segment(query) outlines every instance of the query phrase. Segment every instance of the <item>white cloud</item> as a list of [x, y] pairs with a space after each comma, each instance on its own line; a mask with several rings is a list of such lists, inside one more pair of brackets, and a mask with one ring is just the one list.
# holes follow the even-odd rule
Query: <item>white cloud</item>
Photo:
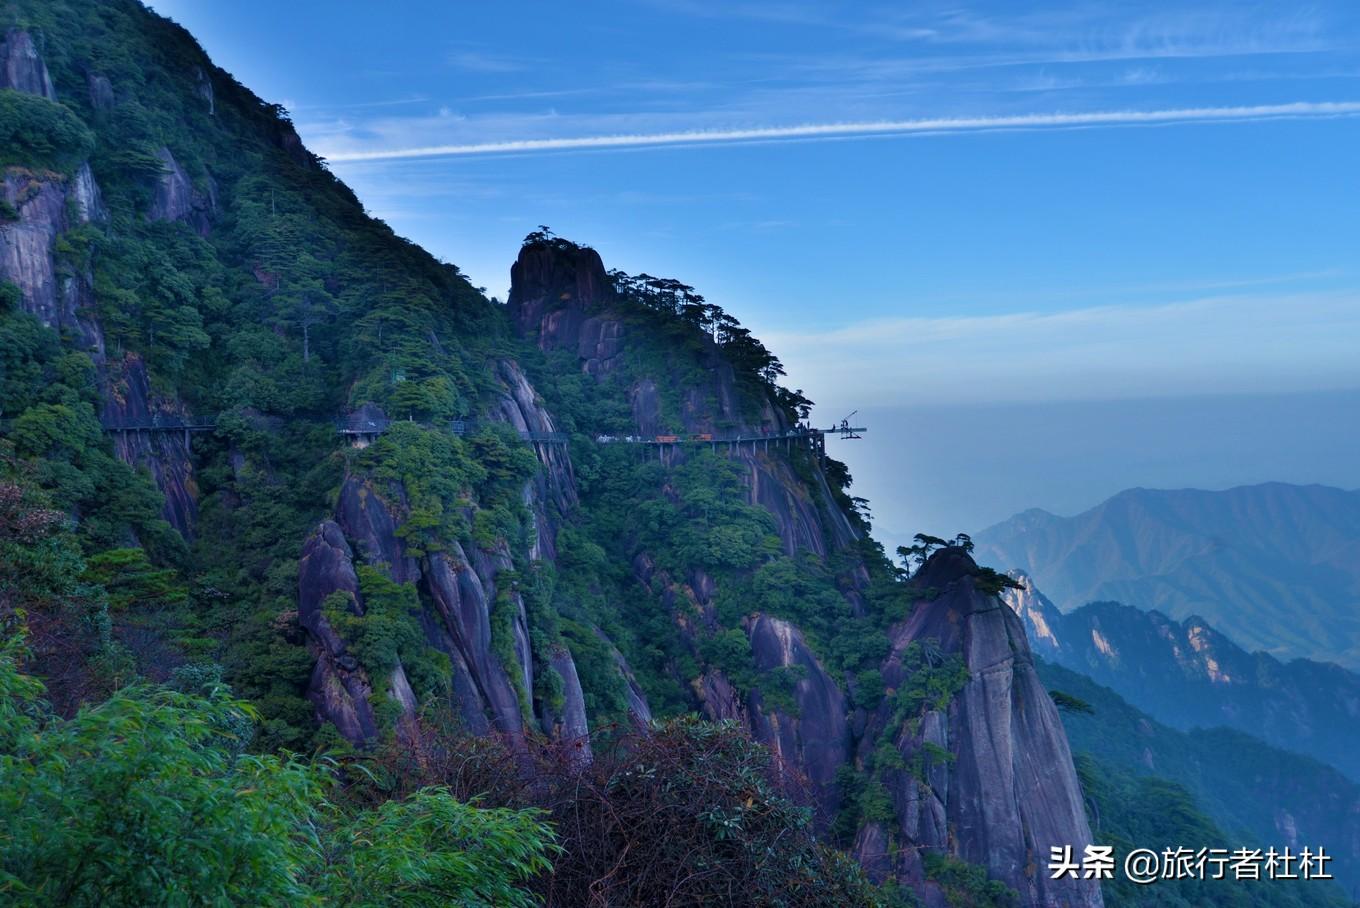
[[473, 50], [458, 50], [449, 54], [448, 62], [455, 68], [470, 72], [488, 74], [504, 74], [524, 71], [529, 68], [528, 62], [515, 58]]
[[1115, 306], [968, 317], [901, 317], [859, 322], [820, 332], [756, 331], [788, 367], [790, 382], [824, 403], [876, 405], [949, 401], [959, 402], [1073, 400], [1360, 387], [1360, 291], [1260, 296], [1222, 296], [1162, 305]]
[[743, 142], [760, 142], [922, 134], [943, 134], [984, 131], [1106, 127], [1262, 120], [1266, 119], [1353, 116], [1360, 114], [1360, 102], [1302, 102], [1265, 105], [1105, 111], [808, 124], [785, 126], [526, 139], [413, 147], [322, 152], [322, 156], [336, 162], [498, 154], [519, 154], [568, 150], [666, 147]]

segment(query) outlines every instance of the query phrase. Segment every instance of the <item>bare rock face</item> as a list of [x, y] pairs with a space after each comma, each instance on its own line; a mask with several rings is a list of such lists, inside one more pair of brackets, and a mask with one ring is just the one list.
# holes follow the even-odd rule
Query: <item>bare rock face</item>
[[[164, 496], [162, 515], [185, 539], [192, 539], [197, 515], [198, 488], [194, 477], [189, 434], [177, 432], [148, 432], [130, 429], [112, 432], [115, 454], [126, 463], [148, 468]], [[137, 354], [128, 353], [122, 360], [106, 363], [103, 372], [103, 407], [101, 418], [105, 425], [118, 426], [146, 425], [165, 418], [184, 419], [183, 409], [176, 401], [160, 398], [151, 392], [144, 362]]]
[[[529, 556], [535, 559], [556, 560], [556, 533], [564, 518], [578, 503], [572, 464], [566, 446], [544, 441], [530, 441], [543, 468], [525, 487], [525, 501], [534, 517], [536, 534]], [[508, 423], [519, 432], [541, 437], [558, 432], [554, 421], [518, 364], [510, 360], [497, 362], [497, 374], [505, 388], [492, 417]]]
[[[511, 587], [497, 590], [498, 576], [515, 568], [509, 549], [465, 549], [457, 540], [445, 540], [445, 550], [411, 557], [397, 531], [406, 507], [403, 489], [391, 486], [377, 487], [363, 476], [346, 476], [337, 502], [335, 521], [327, 521], [308, 545], [307, 553], [320, 552], [323, 541], [333, 551], [341, 548], [332, 537], [344, 543], [345, 558], [333, 555], [319, 563], [351, 565], [355, 557], [384, 571], [394, 582], [415, 584], [423, 605], [417, 617], [429, 645], [448, 655], [452, 671], [450, 685], [459, 718], [474, 735], [497, 732], [518, 740], [536, 717], [542, 732], [573, 742], [580, 759], [590, 760], [589, 731], [583, 692], [570, 652], [562, 648], [551, 656], [548, 667], [563, 679], [563, 697], [561, 705], [539, 703], [531, 716], [525, 699], [535, 690], [535, 670], [526, 609], [521, 595]], [[357, 742], [368, 739], [363, 709], [349, 701], [369, 703], [372, 692], [343, 673], [358, 668], [345, 663], [344, 643], [323, 623], [306, 617], [303, 624], [313, 636], [319, 658], [312, 692], [320, 715], [334, 722], [343, 735]], [[504, 418], [528, 418], [530, 427], [547, 414], [538, 412], [526, 382], [510, 400]], [[512, 658], [505, 661], [492, 644], [492, 612], [509, 608]], [[320, 583], [307, 579], [316, 573], [303, 555], [301, 596], [309, 589], [323, 589], [322, 597], [335, 589], [357, 588], [343, 568], [337, 569], [344, 582]], [[406, 717], [415, 715], [414, 695], [402, 699], [396, 676], [388, 687]], [[503, 374], [510, 379], [524, 380], [516, 367]], [[634, 684], [640, 712], [651, 716]], [[300, 615], [309, 617], [315, 610], [299, 605]], [[574, 501], [574, 488], [559, 492]]]
[[[407, 555], [396, 533], [397, 523], [392, 507], [402, 507], [405, 503], [397, 499], [390, 507], [375, 488], [360, 477], [351, 475], [346, 477], [342, 485], [336, 508], [336, 519], [348, 538], [354, 541], [358, 552], [367, 564], [385, 565], [390, 578], [398, 583], [413, 582], [419, 578], [420, 570], [416, 560]], [[393, 490], [386, 493], [398, 498], [401, 490]]]
[[0, 42], [0, 88], [8, 88], [23, 92], [39, 95], [50, 100], [56, 100], [56, 91], [44, 62], [31, 34], [23, 29], [9, 28]]
[[368, 679], [356, 660], [347, 653], [344, 642], [326, 620], [321, 606], [327, 597], [337, 592], [347, 595], [356, 614], [363, 611], [351, 550], [339, 526], [328, 520], [322, 522], [305, 544], [299, 566], [299, 621], [309, 634], [318, 659], [309, 685], [308, 698], [315, 704], [318, 720], [332, 722], [347, 739], [357, 742], [374, 740], [377, 735], [377, 726], [370, 701], [372, 689]]
[[[887, 777], [899, 821], [895, 834], [902, 839], [897, 875], [905, 879], [920, 879], [914, 854], [921, 849], [943, 851], [988, 868], [989, 874], [1018, 890], [1025, 905], [1102, 906], [1099, 888], [1093, 881], [1051, 880], [1044, 869], [1052, 846], [1072, 846], [1077, 854], [1091, 841], [1080, 789], [1059, 715], [1036, 673], [1021, 621], [997, 596], [980, 592], [973, 581], [977, 566], [962, 549], [952, 548], [936, 553], [914, 579], [919, 588], [939, 593], [893, 631], [893, 649], [882, 674], [889, 690], [905, 681], [901, 655], [913, 642], [935, 640], [942, 655], [960, 655], [969, 672], [969, 680], [945, 710], [927, 713], [915, 730], [903, 729], [895, 742], [908, 766], [916, 759], [926, 767], [923, 780], [902, 769]], [[884, 704], [876, 718], [878, 739], [893, 730], [888, 727], [891, 704]], [[930, 760], [928, 744], [950, 752], [952, 761]]]
[[155, 185], [153, 199], [146, 216], [149, 221], [177, 221], [187, 223], [201, 235], [205, 235], [211, 230], [211, 218], [214, 207], [210, 196], [205, 196], [194, 189], [192, 182], [168, 148], [163, 147], [156, 153], [164, 168]]
[[109, 218], [103, 203], [102, 195], [88, 163], [83, 163], [69, 184], [69, 195], [75, 205], [78, 223], [103, 222]]
[[[743, 457], [750, 469], [749, 484], [751, 499], [774, 515], [785, 552], [791, 555], [801, 550], [807, 550], [826, 557], [828, 539], [835, 548], [842, 548], [855, 539], [855, 533], [837, 506], [819, 508], [814, 494], [823, 493], [823, 504], [830, 502], [830, 493], [821, 474], [817, 473], [818, 487], [810, 489], [794, 475], [786, 462], [777, 458]], [[828, 514], [832, 519], [824, 521], [821, 514]]]
[[1052, 602], [1035, 587], [1031, 578], [1024, 571], [1012, 570], [1007, 574], [1021, 585], [1021, 589], [1006, 588], [1002, 594], [1002, 599], [1020, 618], [1025, 627], [1033, 651], [1045, 659], [1057, 659], [1064, 650], [1063, 643], [1059, 632], [1063, 621], [1063, 615]]
[[[23, 309], [38, 318], [45, 326], [77, 335], [84, 349], [102, 351], [102, 334], [89, 311], [91, 282], [88, 275], [59, 276], [53, 246], [58, 234], [80, 223], [103, 220], [107, 217], [100, 193], [88, 164], [84, 164], [69, 178], [50, 172], [35, 172], [20, 168], [8, 168], [1, 190], [6, 201], [18, 214], [17, 220], [0, 223], [0, 278], [19, 287]], [[68, 201], [74, 203], [75, 224], [67, 222]], [[66, 286], [66, 281], [76, 281], [84, 286]]]
[[[513, 321], [525, 335], [541, 331], [540, 345], [545, 349], [577, 346], [581, 327], [591, 311], [613, 300], [612, 286], [598, 253], [588, 248], [569, 249], [552, 244], [524, 246], [511, 271], [512, 285], [508, 305]], [[563, 316], [549, 321], [547, 316], [562, 311]]]
[[454, 667], [454, 688], [464, 720], [474, 733], [484, 733], [493, 728], [505, 734], [519, 734], [524, 726], [519, 701], [506, 670], [491, 649], [490, 602], [484, 585], [456, 541], [447, 553], [434, 553], [427, 558], [425, 576], [428, 591], [438, 620], [425, 628], [431, 643], [449, 655]]
[[57, 306], [57, 287], [52, 249], [55, 238], [65, 227], [66, 189], [63, 181], [39, 177], [12, 167], [5, 175], [4, 198], [19, 214], [18, 220], [0, 225], [0, 276], [19, 287], [25, 309], [49, 327], [57, 327], [60, 322]]
[[616, 670], [625, 683], [625, 697], [630, 718], [638, 727], [646, 728], [652, 721], [653, 717], [644, 692], [624, 656], [598, 628], [593, 628], [594, 632], [601, 641], [608, 646], [613, 658]]
[[839, 806], [839, 794], [835, 782], [836, 771], [850, 760], [851, 742], [844, 694], [806, 643], [800, 631], [788, 622], [766, 615], [758, 615], [750, 622], [749, 635], [756, 668], [766, 672], [783, 668], [798, 668], [802, 675], [794, 687], [795, 716], [759, 702], [759, 693], [752, 694], [751, 724], [753, 736], [768, 747], [782, 761], [797, 768], [812, 786], [811, 794], [823, 821], [828, 821]]
[[547, 733], [567, 744], [569, 760], [578, 765], [590, 762], [592, 755], [589, 737], [590, 731], [585, 708], [584, 696], [575, 665], [570, 653], [565, 649], [557, 649], [550, 658], [550, 668], [562, 679], [563, 695], [560, 709], [551, 704], [543, 704], [540, 724]]
[[205, 102], [209, 115], [213, 115], [215, 111], [215, 99], [213, 85], [209, 74], [201, 67], [194, 67], [195, 93]]
[[98, 113], [102, 114], [107, 113], [113, 109], [116, 103], [116, 98], [111, 83], [107, 77], [96, 72], [90, 71], [86, 73], [87, 88], [92, 108]]

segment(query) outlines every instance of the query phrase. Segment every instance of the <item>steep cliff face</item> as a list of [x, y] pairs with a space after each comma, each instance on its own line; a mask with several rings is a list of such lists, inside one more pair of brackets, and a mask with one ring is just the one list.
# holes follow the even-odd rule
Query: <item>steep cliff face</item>
[[[92, 314], [91, 280], [88, 272], [72, 272], [60, 265], [53, 251], [57, 237], [71, 227], [105, 218], [102, 200], [87, 162], [69, 176], [49, 171], [32, 171], [15, 167], [6, 169], [3, 186], [3, 199], [18, 215], [17, 219], [0, 223], [0, 278], [19, 287], [23, 308], [38, 318], [44, 325], [70, 334], [81, 348], [99, 355], [103, 353], [103, 336]], [[68, 218], [68, 202], [75, 219]]]
[[[515, 362], [501, 359], [494, 368], [502, 388], [488, 406], [488, 419], [506, 424], [530, 438], [541, 468], [525, 483], [521, 498], [533, 524], [525, 562], [519, 563], [503, 540], [491, 546], [445, 539], [438, 550], [412, 554], [400, 528], [411, 514], [403, 486], [352, 473], [342, 482], [333, 520], [322, 523], [308, 544], [309, 550], [331, 535], [352, 542], [361, 562], [378, 568], [394, 582], [415, 588], [420, 604], [418, 619], [428, 645], [446, 656], [452, 673], [448, 683], [462, 723], [474, 734], [497, 732], [517, 738], [528, 729], [582, 742], [576, 753], [589, 759], [589, 725], [581, 683], [570, 650], [559, 646], [539, 661], [560, 680], [561, 700], [533, 699], [536, 669], [526, 604], [514, 581], [501, 581], [536, 562], [555, 558], [557, 529], [577, 504], [571, 461], [564, 445], [531, 439], [553, 436], [557, 429], [528, 380]], [[345, 644], [324, 622], [308, 621], [305, 609], [302, 615], [318, 658], [310, 694], [321, 721], [330, 721], [351, 741], [371, 740], [377, 732], [363, 717], [372, 714], [373, 687], [351, 680], [335, 652]], [[319, 583], [305, 553], [300, 569], [300, 597], [317, 602], [334, 591]], [[509, 637], [500, 648], [494, 642], [493, 613], [508, 614], [499, 631]], [[380, 409], [368, 404], [364, 411], [367, 419], [386, 420]], [[619, 655], [618, 672], [628, 673], [627, 663]], [[646, 701], [639, 698], [638, 712], [647, 713]]]
[[[566, 351], [575, 355], [583, 372], [601, 380], [617, 372], [627, 351], [654, 341], [616, 291], [599, 255], [593, 249], [551, 242], [525, 245], [513, 267], [508, 312], [518, 331], [544, 351]], [[775, 435], [789, 428], [788, 419], [764, 396], [739, 388], [733, 368], [710, 337], [702, 339], [695, 362], [681, 374], [631, 369], [625, 391], [638, 435], [648, 437], [667, 432], [687, 434]], [[777, 444], [742, 446], [728, 452], [749, 470], [749, 499], [774, 515], [786, 553], [808, 550], [821, 556], [850, 546], [859, 535], [833, 497], [820, 470], [809, 479], [795, 476]], [[663, 405], [663, 393], [673, 405], [669, 412]], [[682, 454], [666, 452], [673, 460]]]
[[565, 446], [551, 441], [539, 440], [558, 434], [557, 426], [518, 364], [511, 360], [500, 360], [495, 367], [505, 392], [498, 396], [491, 414], [492, 418], [506, 423], [530, 441], [543, 468], [524, 489], [525, 503], [533, 512], [535, 533], [529, 554], [531, 559], [556, 561], [556, 536], [563, 519], [579, 504], [570, 456]]
[[50, 100], [56, 100], [56, 90], [33, 36], [28, 31], [17, 28], [9, 28], [0, 42], [0, 88], [9, 88], [41, 96]]
[[1009, 587], [1002, 591], [1002, 599], [1021, 619], [1033, 652], [1044, 658], [1060, 662], [1065, 642], [1058, 634], [1063, 626], [1063, 614], [1034, 584], [1032, 579], [1022, 570], [1010, 570], [1007, 575], [1021, 585], [1018, 589]]
[[114, 450], [120, 459], [131, 465], [147, 468], [164, 496], [161, 516], [186, 539], [192, 539], [197, 515], [197, 486], [194, 475], [190, 433], [180, 431], [146, 431], [137, 427], [189, 421], [184, 409], [175, 399], [152, 393], [144, 362], [138, 354], [128, 352], [118, 359], [110, 359], [102, 363], [103, 404], [101, 419], [106, 426], [132, 427], [111, 432]]
[[370, 703], [372, 689], [358, 660], [346, 651], [346, 646], [323, 613], [323, 602], [338, 592], [348, 599], [347, 608], [358, 616], [364, 612], [351, 549], [340, 527], [332, 521], [324, 521], [305, 545], [299, 565], [299, 622], [312, 638], [317, 657], [308, 693], [320, 716], [333, 723], [345, 738], [356, 741], [371, 740], [377, 735], [377, 725]]
[[[583, 372], [601, 379], [618, 370], [626, 349], [648, 342], [647, 330], [634, 319], [595, 249], [554, 241], [525, 244], [511, 270], [512, 283], [507, 312], [521, 334], [545, 351], [563, 350], [576, 354]], [[653, 435], [668, 429], [667, 419], [681, 424], [673, 427], [691, 433], [778, 431], [786, 422], [769, 402], [739, 392], [734, 371], [710, 337], [701, 347], [697, 370], [686, 375], [677, 383], [675, 374], [636, 374], [626, 391], [639, 435]], [[677, 412], [663, 414], [662, 393], [678, 398]]]
[[189, 224], [201, 235], [206, 235], [211, 227], [211, 217], [215, 208], [211, 181], [208, 182], [209, 192], [205, 194], [195, 189], [188, 175], [168, 148], [162, 147], [157, 151], [156, 156], [161, 166], [161, 172], [154, 184], [154, 195], [146, 214], [147, 220], [184, 222]]
[[852, 743], [845, 695], [807, 644], [799, 630], [788, 622], [766, 615], [756, 615], [749, 622], [749, 636], [756, 667], [763, 672], [792, 669], [800, 676], [793, 687], [794, 710], [777, 710], [762, 702], [760, 691], [752, 691], [747, 704], [747, 714], [754, 737], [766, 743], [781, 760], [797, 769], [812, 786], [811, 794], [826, 816], [833, 814], [840, 807], [836, 773], [850, 760]]
[[962, 668], [962, 686], [944, 708], [927, 698], [919, 715], [904, 712], [901, 698], [888, 698], [871, 721], [876, 734], [865, 737], [860, 758], [869, 760], [877, 741], [890, 740], [901, 758], [900, 764], [881, 773], [899, 817], [895, 828], [870, 828], [860, 832], [859, 851], [866, 864], [881, 871], [890, 867], [907, 879], [922, 880], [921, 851], [941, 851], [987, 867], [991, 875], [1017, 889], [1026, 905], [1101, 906], [1099, 885], [1091, 881], [1051, 880], [1045, 869], [1051, 846], [1071, 846], [1078, 852], [1092, 841], [1078, 781], [1058, 712], [1038, 677], [1020, 620], [996, 596], [977, 589], [977, 565], [961, 549], [946, 549], [933, 555], [912, 582], [922, 590], [935, 593], [893, 632], [893, 649], [882, 674], [889, 690], [905, 690], [912, 658], [924, 644], [926, 671], [938, 671], [955, 656]]
[[[625, 359], [653, 341], [646, 324], [618, 293], [597, 252], [565, 242], [526, 243], [513, 267], [508, 312], [518, 331], [545, 352], [564, 351], [574, 356], [582, 372], [600, 382], [625, 380], [621, 388], [634, 421], [633, 435], [649, 437], [668, 431], [695, 434], [775, 435], [788, 428], [788, 421], [767, 399], [740, 388], [734, 370], [711, 338], [703, 338], [696, 352], [696, 365], [679, 373]], [[799, 674], [791, 711], [774, 707], [755, 690], [742, 697], [719, 671], [709, 671], [694, 685], [701, 708], [710, 718], [740, 718], [758, 740], [768, 745], [795, 771], [807, 779], [824, 821], [840, 806], [835, 771], [844, 763], [850, 749], [845, 693], [805, 643], [800, 629], [771, 615], [753, 615], [746, 623], [752, 654], [759, 671], [795, 666]], [[747, 500], [769, 512], [786, 555], [807, 551], [821, 557], [848, 550], [859, 536], [832, 495], [819, 469], [808, 479], [798, 477], [777, 444], [741, 446], [726, 452], [747, 471]], [[712, 631], [716, 583], [701, 569], [681, 578], [652, 575], [647, 552], [635, 557], [638, 581], [649, 588], [655, 581], [668, 590], [661, 603], [692, 602]], [[864, 571], [851, 571], [843, 593], [853, 599]], [[684, 461], [684, 451], [671, 449], [661, 454], [672, 467]], [[703, 632], [681, 620], [695, 645]]]
[[1360, 759], [1355, 752], [1352, 730], [1360, 719], [1360, 677], [1340, 666], [1300, 659], [1284, 663], [1265, 653], [1248, 653], [1197, 615], [1178, 622], [1157, 611], [1146, 611], [1113, 602], [1093, 602], [1065, 615], [1057, 611], [1028, 577], [1022, 577], [1025, 590], [1006, 590], [1005, 600], [1021, 617], [1038, 654], [1108, 686], [1161, 721], [1181, 729], [1224, 725], [1253, 734], [1277, 746], [1312, 756], [1360, 779]]
[[[18, 287], [23, 309], [70, 340], [73, 347], [89, 354], [99, 368], [103, 393], [102, 421], [125, 427], [149, 425], [163, 417], [183, 419], [185, 408], [172, 397], [152, 393], [143, 359], [134, 352], [108, 359], [103, 330], [95, 311], [94, 282], [90, 268], [57, 255], [57, 238], [82, 224], [106, 225], [110, 217], [88, 160], [68, 174], [17, 167], [6, 168], [2, 196], [18, 218], [0, 224], [0, 278]], [[189, 438], [183, 433], [152, 433], [128, 428], [114, 435], [114, 452], [127, 464], [148, 468], [165, 497], [162, 516], [185, 537], [192, 538], [197, 505]], [[30, 33], [10, 28], [0, 49], [4, 70], [0, 86], [52, 98], [56, 97], [51, 77]], [[168, 149], [162, 149], [159, 157], [166, 165], [148, 215], [149, 219], [190, 220], [207, 232], [206, 203], [194, 192]], [[92, 103], [98, 104], [106, 93], [107, 81], [92, 83]]]
[[[845, 770], [859, 768], [889, 791], [893, 821], [867, 820], [857, 834], [858, 854], [867, 867], [930, 889], [920, 855], [936, 851], [986, 866], [991, 875], [1017, 889], [1026, 905], [1101, 905], [1099, 887], [1092, 883], [1048, 880], [1043, 868], [1052, 845], [1083, 846], [1091, 840], [1077, 779], [1056, 709], [1035, 674], [1022, 624], [995, 596], [979, 592], [972, 579], [978, 568], [966, 555], [954, 550], [932, 559], [913, 584], [918, 596], [935, 595], [891, 631], [891, 649], [879, 669], [889, 693], [877, 710], [866, 713], [793, 621], [757, 611], [741, 620], [759, 680], [749, 687], [711, 664], [693, 684], [698, 707], [709, 718], [740, 721], [806, 783], [824, 828], [843, 808]], [[640, 354], [647, 344], [649, 327], [615, 290], [595, 252], [549, 241], [525, 246], [514, 268], [509, 311], [520, 333], [547, 353], [569, 354], [584, 374], [612, 393], [624, 395], [634, 422], [629, 434], [778, 434], [787, 420], [768, 399], [751, 400], [715, 343], [704, 341], [693, 353], [698, 369]], [[862, 615], [869, 576], [854, 547], [860, 534], [832, 494], [823, 470], [797, 470], [794, 458], [777, 446], [753, 445], [731, 448], [723, 455], [746, 470], [746, 501], [768, 512], [785, 555], [849, 562], [837, 589], [853, 615]], [[634, 573], [643, 589], [661, 592], [655, 607], [672, 613], [696, 652], [725, 636], [719, 610], [724, 584], [702, 569], [682, 574], [656, 569], [654, 554], [643, 550], [633, 556]], [[925, 644], [938, 660], [957, 658], [965, 681], [933, 707], [904, 723], [896, 690], [918, 682], [932, 667], [903, 661]], [[662, 452], [665, 466], [679, 470], [691, 454], [683, 446]], [[898, 756], [882, 766], [885, 745]], [[782, 688], [774, 678], [797, 679]], [[675, 484], [665, 494], [682, 499]]]

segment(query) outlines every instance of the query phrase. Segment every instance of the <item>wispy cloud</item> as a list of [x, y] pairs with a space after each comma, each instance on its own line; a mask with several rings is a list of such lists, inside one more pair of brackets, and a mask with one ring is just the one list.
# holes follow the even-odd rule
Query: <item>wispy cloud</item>
[[412, 96], [390, 99], [329, 104], [315, 104], [292, 107], [285, 105], [290, 112], [295, 114], [304, 111], [333, 111], [357, 109], [395, 107], [429, 102], [429, 97], [422, 95], [412, 95]]
[[1360, 368], [1352, 354], [1360, 338], [1360, 291], [1347, 291], [1210, 297], [1159, 305], [1123, 305], [965, 317], [906, 317], [873, 319], [818, 332], [758, 331], [788, 366], [791, 379], [824, 403], [901, 404], [904, 398], [964, 402], [1119, 398], [1252, 391], [1278, 391], [1360, 387]]
[[686, 146], [712, 144], [867, 137], [888, 135], [943, 134], [987, 131], [1109, 127], [1265, 120], [1269, 119], [1355, 116], [1360, 113], [1360, 102], [1301, 102], [1265, 105], [1081, 112], [809, 124], [785, 126], [528, 139], [384, 149], [323, 152], [322, 156], [336, 162], [500, 154], [518, 154], [572, 150]]
[[448, 61], [453, 67], [470, 72], [489, 74], [505, 74], [523, 71], [528, 68], [527, 62], [516, 58], [473, 50], [460, 50], [449, 54]]

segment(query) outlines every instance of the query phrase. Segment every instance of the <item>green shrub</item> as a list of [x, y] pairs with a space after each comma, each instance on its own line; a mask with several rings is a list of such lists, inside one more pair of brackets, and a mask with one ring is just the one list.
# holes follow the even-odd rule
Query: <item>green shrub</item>
[[86, 159], [94, 148], [95, 137], [76, 115], [62, 105], [39, 96], [8, 89], [0, 89], [0, 166], [15, 165], [44, 168], [69, 172]]

